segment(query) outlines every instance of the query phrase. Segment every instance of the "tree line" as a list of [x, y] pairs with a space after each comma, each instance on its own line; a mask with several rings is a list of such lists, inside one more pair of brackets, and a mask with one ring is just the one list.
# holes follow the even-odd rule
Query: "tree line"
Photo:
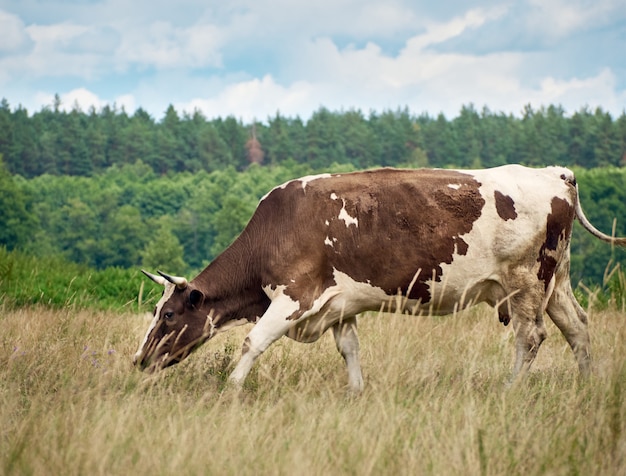
[[92, 176], [115, 166], [119, 167], [141, 161], [158, 175], [185, 172], [211, 172], [231, 167], [240, 172], [251, 164], [278, 165], [286, 162], [306, 165], [316, 170], [330, 167], [334, 164], [348, 164], [359, 169], [375, 166], [488, 167], [512, 163], [532, 165], [555, 164], [588, 168], [626, 165], [626, 112], [615, 118], [601, 109], [582, 108], [570, 116], [559, 106], [552, 105], [535, 109], [526, 105], [520, 117], [490, 111], [487, 107], [478, 112], [471, 104], [462, 107], [457, 117], [448, 120], [444, 115], [412, 114], [407, 108], [366, 114], [358, 110], [332, 112], [324, 108], [317, 110], [306, 122], [298, 117], [290, 118], [277, 113], [265, 121], [246, 124], [233, 117], [208, 120], [200, 111], [179, 113], [172, 105], [168, 107], [161, 120], [157, 121], [141, 108], [131, 114], [113, 105], [85, 112], [76, 107], [69, 112], [64, 110], [57, 95], [53, 104], [32, 114], [20, 106], [13, 110], [5, 98], [0, 103], [0, 150], [9, 173], [28, 178], [46, 174], [57, 175]]

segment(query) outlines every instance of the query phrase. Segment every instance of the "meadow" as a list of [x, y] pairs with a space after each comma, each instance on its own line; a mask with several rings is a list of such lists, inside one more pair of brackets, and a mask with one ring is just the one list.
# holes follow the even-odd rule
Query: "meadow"
[[240, 394], [225, 384], [229, 368], [238, 355], [247, 328], [239, 328], [215, 338], [181, 364], [154, 375], [137, 372], [130, 361], [148, 325], [148, 316], [137, 312], [35, 307], [0, 308], [0, 474], [133, 475], [332, 475], [407, 474], [458, 475], [547, 474], [626, 475], [626, 311], [613, 306], [590, 314], [595, 373], [588, 380], [580, 380], [573, 355], [557, 329], [548, 321], [548, 336], [530, 373], [523, 380], [507, 385], [513, 358], [513, 330], [500, 324], [492, 309], [480, 306], [446, 317], [370, 314], [359, 318], [362, 360], [366, 389], [359, 398], [347, 395], [345, 364], [335, 349], [331, 332], [314, 344], [299, 344], [282, 338], [260, 358]]

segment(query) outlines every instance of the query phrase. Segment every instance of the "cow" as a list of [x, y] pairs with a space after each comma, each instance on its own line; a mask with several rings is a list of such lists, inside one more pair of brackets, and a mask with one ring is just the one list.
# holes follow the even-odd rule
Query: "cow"
[[257, 358], [282, 335], [300, 342], [313, 342], [331, 327], [337, 348], [347, 364], [349, 390], [358, 394], [363, 388], [356, 315], [365, 311], [448, 314], [483, 301], [494, 307], [503, 325], [512, 321], [515, 333], [514, 377], [530, 367], [545, 336], [544, 311], [562, 332], [574, 354], [581, 374], [589, 374], [591, 359], [587, 315], [575, 299], [570, 282], [570, 242], [574, 217], [598, 239], [626, 247], [626, 238], [614, 238], [595, 229], [582, 212], [574, 172], [562, 167], [527, 168], [517, 164], [482, 170], [404, 169], [387, 168], [343, 174], [323, 174], [287, 181], [264, 196], [246, 227], [232, 244], [191, 281], [161, 272], [157, 275], [142, 271], [151, 279], [165, 287], [147, 332], [133, 360], [138, 367], [154, 371], [177, 363], [215, 335], [242, 324], [254, 324], [243, 343], [240, 358], [228, 379], [240, 388]]

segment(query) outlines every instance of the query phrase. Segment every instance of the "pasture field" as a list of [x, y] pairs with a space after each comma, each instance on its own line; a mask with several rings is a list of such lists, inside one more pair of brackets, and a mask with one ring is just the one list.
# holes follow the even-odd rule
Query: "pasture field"
[[253, 370], [241, 394], [223, 385], [232, 361], [238, 354], [247, 328], [239, 328], [213, 339], [183, 363], [153, 376], [134, 370], [130, 361], [149, 323], [144, 315], [68, 308], [57, 310], [36, 308], [0, 309], [0, 473], [7, 475], [303, 475], [517, 475], [626, 475], [626, 314], [623, 309], [593, 312], [590, 317], [595, 372], [591, 378], [580, 382], [573, 355], [557, 329], [548, 321], [548, 336], [528, 377], [507, 386], [513, 355], [512, 327], [503, 327], [489, 307], [478, 307], [447, 317], [418, 317], [369, 314], [358, 321], [366, 391], [357, 398], [347, 396], [345, 364], [337, 352], [330, 332], [314, 344], [298, 344], [283, 338], [268, 350]]

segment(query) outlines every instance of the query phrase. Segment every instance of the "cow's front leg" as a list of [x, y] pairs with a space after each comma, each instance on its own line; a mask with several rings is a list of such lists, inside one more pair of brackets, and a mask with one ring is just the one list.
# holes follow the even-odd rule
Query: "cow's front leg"
[[343, 357], [346, 363], [348, 372], [349, 386], [350, 391], [355, 394], [361, 393], [363, 389], [363, 381], [359, 357], [359, 344], [357, 332], [357, 326], [356, 317], [351, 317], [335, 324], [332, 327], [337, 349]]
[[287, 331], [297, 323], [297, 313], [299, 309], [299, 303], [293, 300], [288, 296], [284, 294], [280, 294], [272, 302], [266, 311], [245, 339], [242, 348], [242, 354], [240, 359], [235, 368], [229, 376], [229, 381], [236, 386], [241, 387], [257, 358], [274, 342], [287, 333]]

